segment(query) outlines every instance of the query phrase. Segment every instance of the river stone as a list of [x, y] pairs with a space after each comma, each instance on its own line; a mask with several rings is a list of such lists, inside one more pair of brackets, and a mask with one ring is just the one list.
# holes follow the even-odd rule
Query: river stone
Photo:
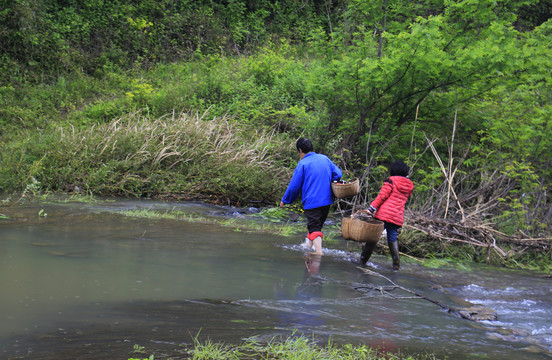
[[475, 321], [496, 321], [498, 318], [497, 313], [492, 309], [480, 306], [471, 306], [473, 307], [463, 308], [459, 309], [458, 311], [464, 318], [469, 319]]

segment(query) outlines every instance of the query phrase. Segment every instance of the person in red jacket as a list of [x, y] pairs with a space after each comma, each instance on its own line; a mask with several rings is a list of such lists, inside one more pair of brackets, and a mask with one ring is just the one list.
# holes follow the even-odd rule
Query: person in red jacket
[[[378, 195], [372, 202], [367, 210], [359, 211], [371, 215], [375, 218], [384, 222], [384, 227], [387, 233], [387, 239], [393, 262], [393, 270], [399, 270], [400, 266], [399, 254], [397, 241], [398, 231], [402, 226], [404, 222], [404, 215], [405, 205], [414, 188], [413, 182], [407, 176], [409, 172], [409, 168], [404, 162], [399, 160], [392, 163], [389, 168], [390, 176], [383, 184]], [[360, 260], [363, 265], [368, 261], [377, 243], [366, 243], [363, 249]]]

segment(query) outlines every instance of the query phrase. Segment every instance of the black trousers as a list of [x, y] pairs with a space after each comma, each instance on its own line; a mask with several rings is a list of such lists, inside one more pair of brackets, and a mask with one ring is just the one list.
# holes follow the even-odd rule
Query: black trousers
[[309, 233], [322, 230], [323, 225], [326, 220], [329, 213], [330, 205], [320, 207], [311, 209], [305, 209], [304, 211], [307, 221], [307, 229]]

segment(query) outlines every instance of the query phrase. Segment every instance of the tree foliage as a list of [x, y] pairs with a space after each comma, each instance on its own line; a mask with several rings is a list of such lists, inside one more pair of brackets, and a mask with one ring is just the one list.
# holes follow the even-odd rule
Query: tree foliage
[[[310, 89], [314, 97], [324, 98], [333, 115], [328, 125], [330, 129], [350, 134], [347, 147], [362, 145], [369, 130], [382, 129], [385, 134], [414, 120], [416, 108], [423, 103], [420, 114], [421, 124], [427, 123], [431, 126], [441, 123], [443, 115], [461, 105], [468, 103], [499, 84], [527, 60], [527, 54], [518, 51], [516, 40], [518, 34], [511, 26], [512, 12], [504, 11], [505, 15], [495, 13], [494, 1], [443, 2], [439, 4], [428, 4], [424, 7], [405, 2], [404, 8], [398, 8], [384, 1], [354, 2], [347, 14], [351, 19], [346, 26], [327, 37], [319, 31], [317, 52], [321, 57], [314, 67]], [[413, 14], [410, 21], [405, 21], [405, 14]], [[368, 15], [378, 13], [380, 17]]]
[[[536, 227], [545, 227], [550, 215], [550, 167], [550, 70], [549, 21], [530, 31], [518, 31], [514, 25], [521, 7], [535, 2], [481, 0], [408, 2], [376, 1], [351, 1], [342, 26], [329, 34], [319, 30], [315, 35], [317, 60], [311, 65], [312, 71], [308, 84], [308, 93], [314, 98], [323, 99], [328, 108], [327, 139], [340, 137], [344, 147], [353, 150], [361, 159], [376, 160], [376, 164], [398, 158], [416, 161], [424, 176], [420, 181], [432, 180], [434, 189], [435, 174], [442, 177], [440, 166], [436, 165], [432, 156], [416, 158], [412, 144], [426, 145], [430, 138], [437, 154], [441, 154], [443, 163], [450, 163], [456, 156], [466, 163], [460, 170], [474, 175], [471, 180], [474, 187], [486, 185], [489, 180], [483, 176], [476, 180], [476, 169], [501, 169], [495, 176], [507, 179], [509, 193], [498, 200], [503, 204], [500, 220], [506, 223], [527, 227], [538, 217], [542, 220]], [[448, 141], [454, 127], [456, 144]], [[473, 205], [472, 200], [466, 200], [465, 206]], [[524, 219], [522, 225], [515, 219]]]
[[289, 0], [281, 2], [240, 0], [225, 1], [165, 0], [122, 1], [94, 0], [87, 1], [63, 0], [3, 0], [0, 15], [0, 48], [2, 56], [2, 81], [22, 83], [29, 81], [35, 82], [54, 78], [65, 70], [84, 71], [89, 74], [101, 75], [111, 68], [147, 67], [160, 61], [173, 61], [185, 59], [198, 50], [208, 53], [240, 54], [266, 42], [275, 33], [295, 41], [305, 41], [310, 27], [326, 26], [336, 16], [335, 9], [340, 6], [340, 1], [308, 2]]

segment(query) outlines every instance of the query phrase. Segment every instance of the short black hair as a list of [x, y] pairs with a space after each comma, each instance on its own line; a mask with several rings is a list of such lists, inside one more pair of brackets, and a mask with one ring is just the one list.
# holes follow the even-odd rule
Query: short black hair
[[399, 160], [397, 160], [391, 164], [389, 168], [390, 176], [404, 176], [404, 177], [408, 176], [409, 171], [409, 167], [403, 161]]
[[301, 150], [305, 154], [310, 152], [313, 151], [313, 147], [312, 142], [307, 138], [302, 138], [304, 137], [297, 139], [296, 146], [298, 151]]

